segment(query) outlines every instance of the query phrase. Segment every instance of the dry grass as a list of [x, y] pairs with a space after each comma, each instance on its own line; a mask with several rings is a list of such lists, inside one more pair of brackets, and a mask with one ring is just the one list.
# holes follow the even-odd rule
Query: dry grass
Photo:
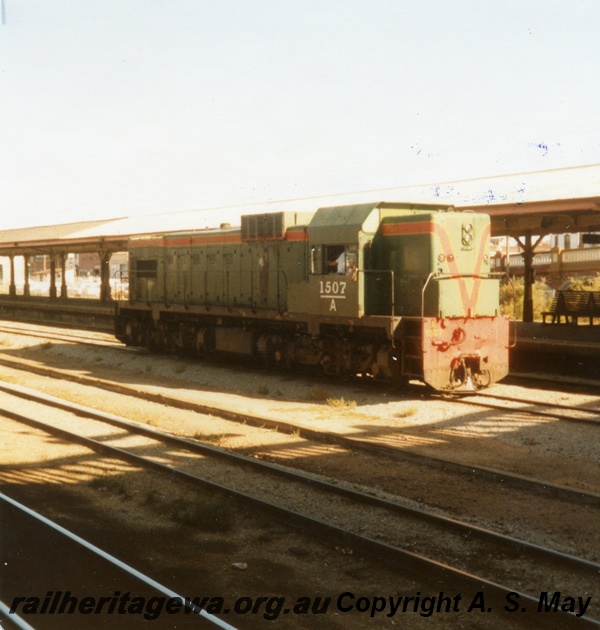
[[189, 525], [208, 532], [221, 532], [231, 530], [234, 522], [234, 511], [228, 498], [219, 496], [198, 497], [191, 499], [186, 497], [173, 500], [165, 499], [164, 495], [152, 490], [147, 490], [144, 496], [145, 504], [162, 517], [167, 515], [170, 521], [182, 525]]
[[342, 408], [354, 409], [357, 405], [356, 401], [346, 400], [342, 397], [338, 398], [328, 398], [326, 401], [327, 405], [331, 407]]
[[415, 415], [418, 411], [417, 407], [412, 406], [411, 407], [407, 407], [398, 411], [394, 413], [394, 417], [399, 418], [404, 418], [409, 417]]
[[234, 514], [229, 502], [226, 498], [217, 497], [209, 497], [190, 502], [178, 500], [170, 504], [164, 504], [160, 508], [161, 511], [166, 509], [172, 521], [182, 525], [191, 525], [204, 531], [218, 532], [229, 531], [233, 524], [234, 518]]
[[212, 443], [218, 445], [222, 443], [226, 439], [227, 435], [224, 433], [204, 434], [204, 433], [197, 432], [190, 436], [194, 439], [205, 442]]
[[124, 481], [118, 478], [108, 476], [103, 477], [97, 477], [89, 481], [88, 485], [91, 487], [96, 489], [101, 492], [107, 492], [113, 495], [120, 495], [126, 498], [131, 496]]

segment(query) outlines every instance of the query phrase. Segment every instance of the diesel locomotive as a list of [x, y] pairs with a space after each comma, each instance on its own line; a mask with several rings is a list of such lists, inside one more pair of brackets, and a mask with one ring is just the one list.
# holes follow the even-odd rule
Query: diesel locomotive
[[338, 375], [361, 374], [398, 384], [418, 378], [437, 390], [472, 391], [489, 386], [508, 374], [509, 324], [499, 309], [499, 279], [490, 272], [489, 248], [490, 222], [488, 215], [423, 204], [380, 202], [348, 206], [320, 208], [314, 213], [283, 212], [244, 215], [238, 228], [224, 223], [217, 229], [134, 237], [129, 240], [129, 299], [116, 302], [116, 338], [129, 345], [144, 346], [151, 350], [196, 355], [237, 355], [281, 367], [303, 366]]

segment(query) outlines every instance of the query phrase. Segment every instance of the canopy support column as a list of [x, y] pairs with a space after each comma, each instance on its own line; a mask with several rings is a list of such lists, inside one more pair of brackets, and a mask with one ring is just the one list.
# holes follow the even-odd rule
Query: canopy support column
[[66, 273], [66, 266], [67, 254], [63, 252], [60, 254], [61, 272], [61, 288], [60, 295], [61, 299], [66, 299], [68, 296], [67, 290]]
[[24, 282], [23, 293], [24, 297], [30, 297], [29, 269], [29, 255], [24, 254], [23, 257]]
[[50, 288], [49, 297], [53, 300], [57, 298], [56, 284], [56, 263], [55, 254], [51, 253], [49, 256], [50, 262]]
[[535, 249], [543, 237], [539, 236], [535, 243], [532, 243], [532, 232], [526, 232], [524, 242], [517, 236], [516, 240], [523, 251], [524, 267], [524, 286], [523, 309], [523, 322], [533, 322], [534, 318], [533, 309], [533, 294], [532, 289], [535, 278], [535, 273], [533, 269], [533, 261]]
[[110, 277], [110, 267], [109, 265], [111, 253], [105, 250], [99, 250], [100, 264], [100, 277], [101, 281], [100, 288], [100, 302], [105, 303], [110, 302], [112, 298], [111, 294]]
[[9, 296], [12, 297], [16, 296], [15, 270], [14, 265], [14, 255], [9, 255], [10, 267], [10, 277], [9, 292]]

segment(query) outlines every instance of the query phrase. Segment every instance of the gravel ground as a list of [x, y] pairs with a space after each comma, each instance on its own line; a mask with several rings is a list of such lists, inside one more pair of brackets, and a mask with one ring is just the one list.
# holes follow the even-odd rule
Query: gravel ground
[[[92, 349], [68, 343], [40, 343], [39, 339], [0, 335], [0, 346], [8, 356], [15, 353], [37, 362], [102, 378], [115, 379], [126, 385], [202, 403], [266, 417], [278, 421], [291, 419], [300, 426], [329, 430], [457, 461], [464, 461], [532, 476], [541, 476], [549, 481], [600, 491], [600, 480], [597, 475], [600, 453], [595, 427], [577, 426], [523, 414], [506, 414], [497, 411], [480, 409], [459, 403], [432, 399], [417, 389], [404, 393], [366, 386], [264, 371], [254, 368], [239, 368], [153, 356], [140, 351], [104, 348]], [[531, 394], [548, 403], [556, 402], [600, 409], [600, 396], [531, 390]], [[523, 388], [497, 385], [494, 392], [523, 397]], [[244, 437], [241, 433], [235, 446], [241, 446]]]
[[[100, 378], [111, 378], [136, 389], [145, 389], [212, 405], [294, 422], [301, 426], [331, 430], [434, 456], [509, 470], [599, 492], [598, 441], [594, 428], [535, 418], [524, 414], [516, 416], [425, 397], [417, 390], [402, 394], [371, 387], [246, 368], [182, 361], [123, 349], [87, 348], [71, 344], [0, 334], [0, 354]], [[337, 447], [307, 442], [296, 436], [262, 430], [167, 407], [158, 410], [126, 397], [32, 376], [24, 377], [2, 366], [0, 378], [28, 385], [124, 416], [251, 454], [306, 468], [329, 477], [347, 479], [393, 494], [405, 495], [406, 501], [423, 502], [476, 521], [496, 522], [497, 528], [525, 538], [544, 534], [543, 522], [552, 523], [545, 536], [566, 549], [588, 548], [598, 559], [597, 514], [555, 503], [554, 513], [544, 513], [538, 525], [494, 502], [495, 511], [471, 489], [465, 491], [462, 503], [454, 489], [444, 489], [443, 474], [433, 471], [425, 484], [402, 466], [360, 455], [350, 454]], [[0, 461], [21, 473], [2, 472], [3, 483], [22, 486], [20, 492], [31, 497], [33, 489], [48, 484], [69, 490], [71, 498], [63, 509], [57, 501], [45, 502], [55, 515], [72, 518], [69, 506], [75, 500], [119, 519], [128, 530], [172, 528], [174, 523], [165, 523], [165, 509], [173, 492], [154, 480], [156, 506], [140, 484], [139, 475], [122, 471], [122, 464], [76, 455], [48, 455], [48, 444], [16, 449], [15, 442], [5, 439]], [[598, 397], [540, 391], [540, 400], [597, 408]], [[305, 545], [300, 540], [274, 551], [274, 557], [285, 558], [284, 567]], [[380, 575], [378, 570], [369, 583], [372, 589], [392, 588], [394, 577]], [[301, 562], [304, 581], [306, 575], [321, 576], [311, 551], [310, 562]], [[510, 493], [510, 510], [524, 508], [529, 499]], [[499, 385], [495, 391], [523, 397], [523, 389]], [[230, 578], [230, 565], [219, 559], [224, 586]], [[3, 437], [22, 435], [2, 423]], [[345, 561], [333, 545], [328, 548], [336, 561]], [[125, 480], [123, 488], [115, 490], [111, 478]], [[264, 555], [264, 543], [253, 548], [257, 558]], [[479, 627], [463, 617], [458, 623], [464, 627]], [[409, 627], [420, 627], [422, 618], [414, 616]], [[439, 616], [428, 620], [442, 626], [448, 621]], [[438, 488], [435, 498], [427, 491], [428, 485]], [[490, 618], [480, 627], [494, 627], [496, 622]], [[333, 584], [329, 576], [320, 585]], [[124, 547], [122, 539], [111, 541]]]

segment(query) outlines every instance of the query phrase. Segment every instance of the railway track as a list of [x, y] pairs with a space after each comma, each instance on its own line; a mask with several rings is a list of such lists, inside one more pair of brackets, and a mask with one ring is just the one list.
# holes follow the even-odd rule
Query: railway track
[[[512, 396], [499, 395], [492, 392], [480, 392], [459, 399], [461, 403], [469, 405], [499, 410], [505, 412], [524, 413], [541, 417], [558, 420], [565, 422], [595, 426], [600, 426], [600, 409], [595, 407], [586, 407], [549, 403], [537, 400]], [[517, 406], [509, 407], [488, 402], [492, 400], [511, 403]]]
[[[455, 400], [472, 405], [505, 411], [516, 411], [574, 423], [586, 423], [594, 425], [600, 425], [600, 408], [589, 408], [543, 402], [534, 398], [530, 398], [500, 395], [494, 392], [503, 386], [497, 384], [494, 390], [488, 391], [483, 391], [459, 397], [454, 397], [442, 394], [429, 394], [448, 400]], [[0, 328], [0, 333], [12, 334], [37, 338], [53, 341], [73, 343], [95, 347], [117, 348], [130, 352], [145, 352], [137, 348], [129, 348], [114, 339], [111, 334], [105, 334], [101, 332], [93, 333], [97, 338], [91, 338], [89, 333], [82, 331], [65, 332], [60, 329], [51, 328], [40, 326], [33, 327], [28, 324], [26, 328], [2, 324]], [[585, 388], [593, 393], [597, 393], [597, 387], [600, 383], [578, 379], [545, 380], [537, 378], [550, 385], [567, 382], [571, 385]], [[510, 408], [487, 402], [491, 400], [514, 403], [522, 406]], [[509, 376], [507, 380], [522, 382], [522, 378], [518, 374]], [[414, 390], [419, 392], [424, 388], [420, 385]], [[368, 385], [380, 385], [375, 382]]]
[[[122, 627], [147, 622], [152, 609], [151, 602], [159, 597], [180, 602], [180, 612], [177, 616], [177, 627], [236, 629], [232, 625], [200, 608], [188, 598], [182, 596], [102, 549], [5, 494], [0, 492], [0, 509], [2, 513], [3, 543], [0, 552], [3, 579], [0, 583], [0, 622], [3, 627], [30, 628], [58, 628], [71, 627], [106, 628], [108, 619]], [[130, 594], [142, 599], [146, 603], [142, 612], [136, 612]], [[101, 614], [94, 614], [99, 605]]]
[[600, 494], [582, 489], [574, 488], [489, 467], [458, 462], [400, 449], [382, 443], [376, 439], [366, 439], [323, 429], [308, 428], [289, 421], [264, 417], [220, 407], [193, 402], [160, 393], [153, 393], [111, 381], [81, 374], [77, 374], [5, 358], [0, 358], [0, 365], [28, 371], [53, 378], [63, 379], [151, 402], [168, 405], [172, 407], [218, 417], [239, 423], [294, 434], [301, 434], [304, 438], [324, 444], [333, 444], [352, 451], [360, 451], [397, 461], [405, 461], [444, 471], [486, 480], [535, 494], [560, 498], [575, 504], [598, 507], [600, 503]]
[[[491, 390], [457, 398], [463, 402], [492, 409], [498, 409], [505, 410], [506, 408], [487, 403], [488, 400], [496, 400], [532, 406], [530, 410], [522, 407], [515, 409], [519, 411], [569, 422], [600, 424], [600, 409], [585, 408], [566, 405], [544, 403], [532, 398], [528, 398], [498, 395]], [[94, 347], [118, 348], [130, 352], [144, 352], [143, 349], [127, 347], [120, 342], [116, 341], [112, 335], [98, 331], [92, 333], [96, 338], [90, 337], [90, 333], [80, 330], [68, 332], [52, 327], [29, 325], [22, 326], [16, 325], [9, 326], [5, 323], [0, 326], [0, 333], [20, 335], [53, 341], [73, 343]], [[538, 376], [535, 381], [553, 385], [560, 383], [584, 388], [596, 394], [600, 382], [578, 379], [544, 379]], [[506, 380], [519, 382], [532, 380], [525, 375], [514, 374], [509, 376]], [[418, 385], [416, 391], [422, 391], [422, 385]], [[442, 395], [445, 400], [452, 397]], [[502, 388], [498, 384], [495, 389]], [[374, 381], [373, 386], [379, 386]]]
[[535, 384], [543, 388], [555, 388], [559, 387], [568, 391], [572, 390], [576, 391], [578, 390], [598, 392], [600, 387], [600, 379], [581, 378], [570, 376], [562, 376], [547, 374], [541, 374], [530, 372], [512, 372], [501, 382], [504, 384], [528, 385]]
[[[397, 503], [324, 481], [310, 476], [170, 435], [126, 420], [23, 389], [3, 386], [3, 391], [61, 409], [98, 422], [109, 424], [129, 433], [137, 433], [169, 447], [169, 458], [183, 459], [182, 453], [192, 453], [226, 462], [234, 467], [226, 477], [230, 479], [245, 479], [245, 488], [226, 486], [159, 462], [160, 457], [142, 458], [130, 450], [108, 445], [106, 433], [102, 441], [91, 439], [14, 412], [4, 412], [7, 417], [70, 441], [75, 441], [103, 454], [124, 459], [131, 463], [175, 475], [186, 482], [208, 486], [211, 490], [235, 495], [237, 499], [290, 522], [294, 522], [316, 534], [335, 530], [340, 538], [355, 547], [392, 560], [431, 577], [437, 574], [452, 582], [464, 583], [467, 588], [487, 589], [499, 600], [508, 593], [518, 591], [515, 587], [505, 587], [471, 572], [475, 569], [493, 575], [510, 575], [510, 565], [520, 556], [540, 566], [542, 576], [549, 570], [556, 576], [561, 574], [568, 585], [570, 576], [577, 575], [585, 581], [600, 577], [600, 565], [577, 557], [525, 542], [465, 523], [420, 510], [410, 509]], [[485, 558], [486, 570], [471, 561], [471, 567], [453, 567], [445, 563], [446, 558], [431, 558], [399, 548], [397, 537], [388, 533], [407, 530], [407, 520], [412, 520], [414, 528], [421, 530], [420, 548], [433, 548], [442, 546], [463, 558], [478, 559]], [[282, 497], [301, 496], [306, 501], [307, 486], [320, 495], [311, 503], [334, 506], [334, 513], [345, 522], [356, 523], [354, 531], [337, 527], [336, 523], [302, 513], [295, 507], [281, 507]], [[384, 540], [375, 540], [358, 533], [366, 527], [356, 514], [348, 515], [348, 500], [354, 505], [360, 504], [378, 512], [378, 523], [388, 522], [379, 530], [388, 532]], [[286, 483], [286, 488], [279, 488], [278, 505], [256, 496], [256, 492], [248, 493], [248, 489], [264, 487], [267, 483], [261, 476], [277, 476], [279, 485]], [[532, 607], [535, 599], [522, 595], [524, 603]], [[490, 556], [497, 559], [500, 554], [503, 561], [490, 564]], [[96, 435], [103, 432], [95, 425], [91, 431]], [[526, 592], [527, 586], [520, 583], [518, 592]], [[542, 579], [538, 573], [533, 581]], [[241, 465], [244, 469], [243, 475], [238, 469]]]
[[[104, 347], [125, 348], [122, 343], [116, 341], [111, 334], [95, 331], [91, 331], [87, 333], [78, 329], [70, 332], [66, 332], [61, 328], [57, 329], [41, 326], [29, 325], [25, 328], [16, 326], [9, 326], [4, 323], [0, 327], [0, 333], [24, 336], [43, 339], [47, 341], [54, 341], [72, 343], [96, 347]], [[95, 335], [94, 339], [91, 335]]]

